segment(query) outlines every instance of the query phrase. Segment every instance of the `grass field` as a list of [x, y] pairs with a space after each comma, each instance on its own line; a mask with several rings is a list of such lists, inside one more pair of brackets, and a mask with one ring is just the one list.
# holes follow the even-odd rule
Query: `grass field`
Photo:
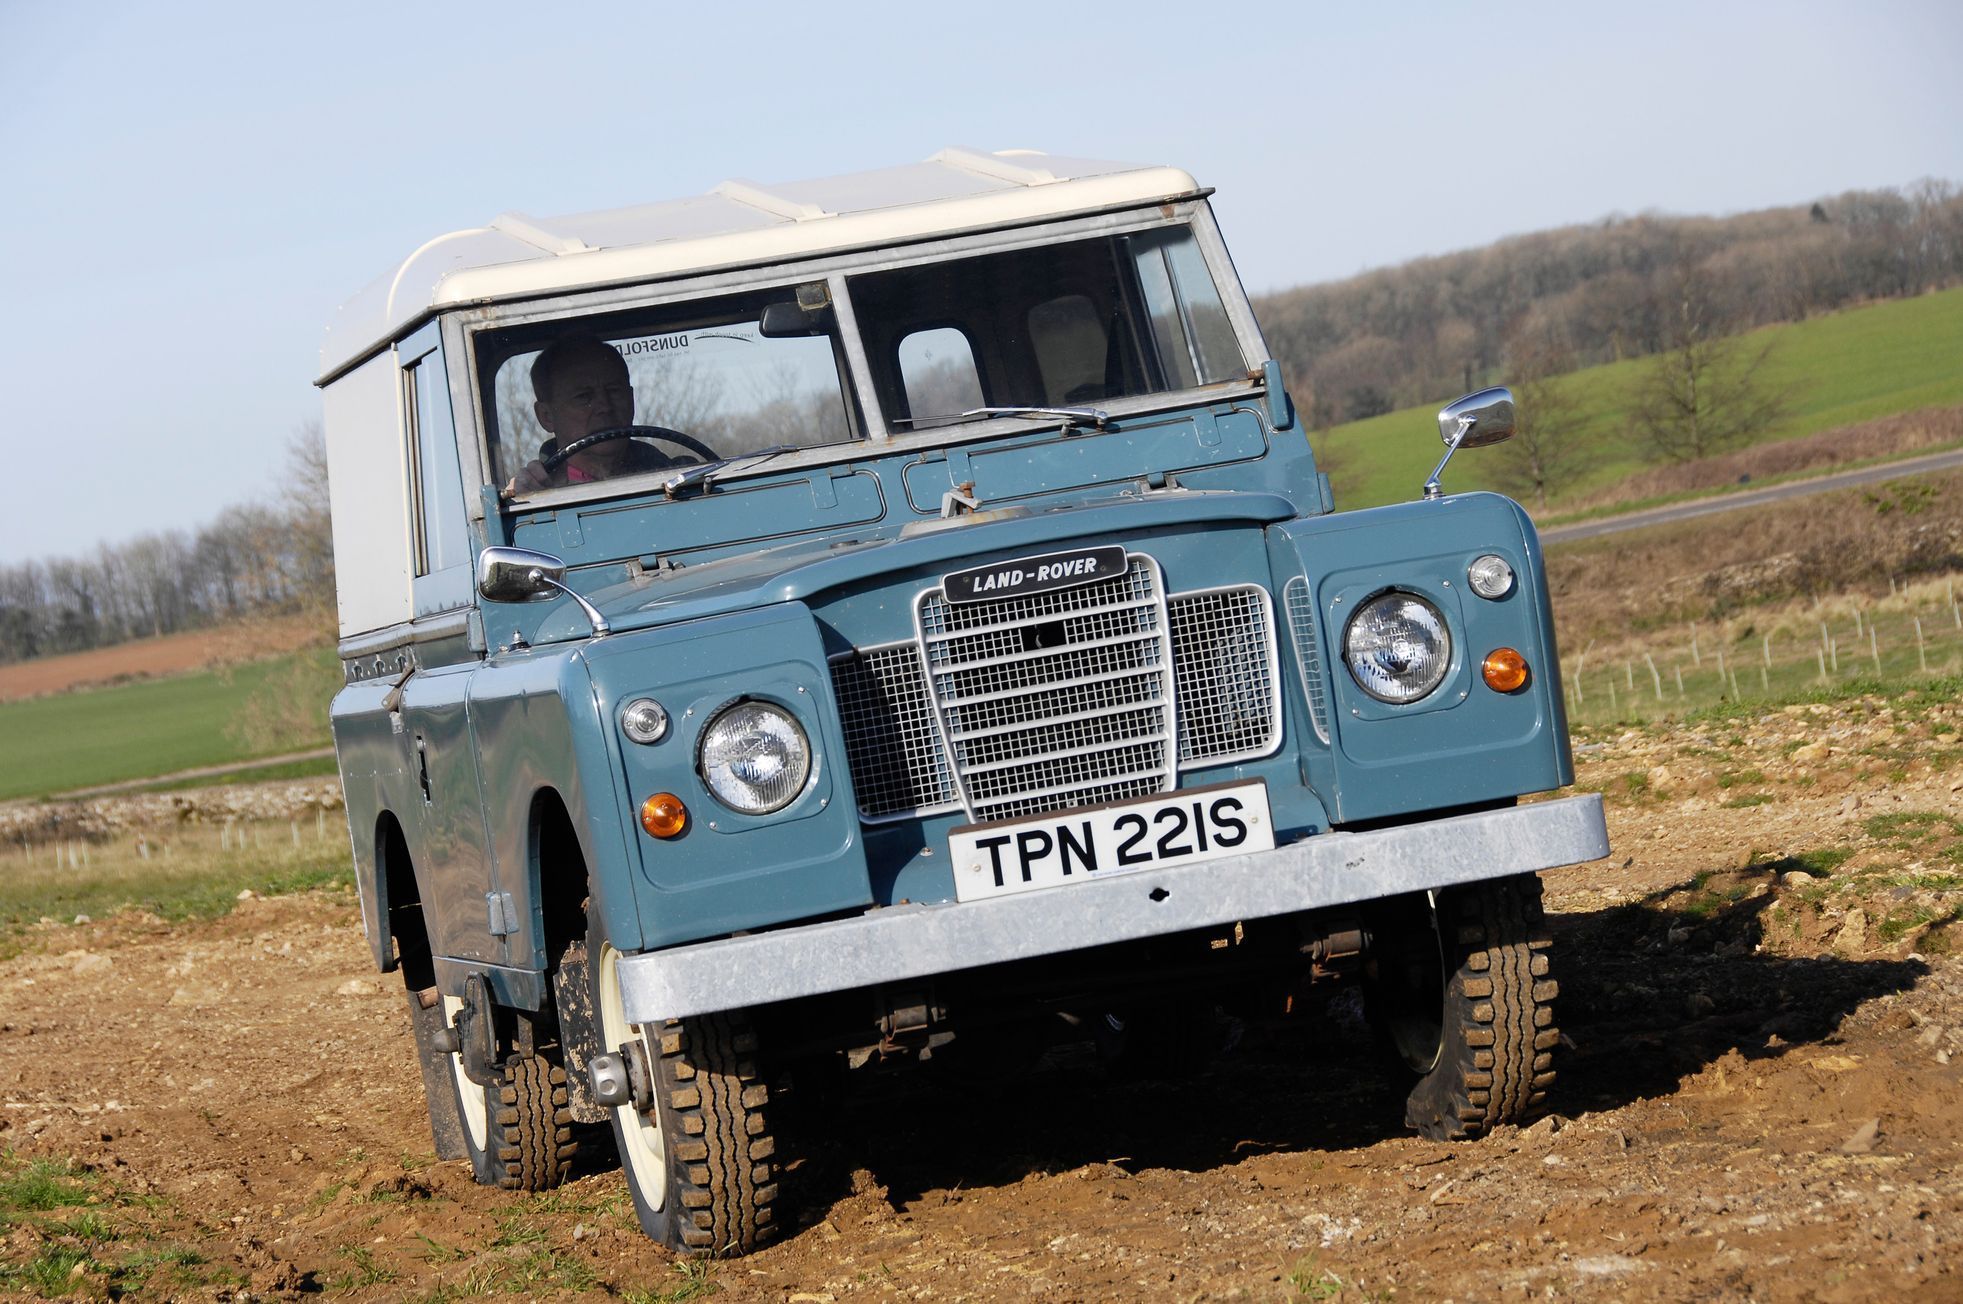
[[[1748, 347], [1773, 346], [1762, 373], [1769, 387], [1788, 392], [1788, 412], [1759, 442], [1795, 438], [1894, 413], [1963, 402], [1963, 287], [1910, 299], [1876, 304], [1804, 322], [1765, 328], [1747, 337]], [[1343, 509], [1414, 499], [1441, 452], [1435, 416], [1439, 404], [1430, 404], [1332, 428], [1313, 438]], [[1581, 417], [1580, 437], [1594, 446], [1595, 460], [1587, 473], [1565, 496], [1573, 499], [1595, 493], [1655, 461], [1648, 450], [1632, 441], [1626, 430], [1633, 392], [1654, 360], [1633, 359], [1577, 371], [1557, 382]], [[1446, 475], [1447, 490], [1495, 488], [1491, 469], [1510, 452], [1503, 447], [1456, 456]]]
[[319, 649], [233, 668], [0, 704], [0, 799], [34, 796], [236, 762], [328, 743], [325, 693], [321, 694], [318, 732], [254, 749], [227, 733], [228, 727], [271, 680], [275, 690], [298, 669], [339, 678], [332, 649]]
[[309, 819], [188, 825], [146, 829], [96, 843], [75, 841], [0, 847], [0, 954], [8, 953], [7, 937], [50, 917], [65, 924], [79, 914], [98, 920], [126, 908], [143, 909], [166, 919], [215, 917], [231, 911], [242, 890], [268, 895], [319, 888], [353, 891], [347, 822], [341, 811], [321, 811]]

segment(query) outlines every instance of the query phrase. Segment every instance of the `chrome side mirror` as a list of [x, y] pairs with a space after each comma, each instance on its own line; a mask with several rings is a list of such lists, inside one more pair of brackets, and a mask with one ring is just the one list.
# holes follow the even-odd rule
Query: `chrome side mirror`
[[1515, 406], [1511, 391], [1504, 387], [1492, 387], [1463, 396], [1440, 411], [1438, 417], [1442, 441], [1449, 446], [1472, 448], [1503, 442], [1515, 433]]
[[556, 595], [568, 596], [579, 606], [592, 625], [595, 637], [604, 637], [611, 632], [608, 621], [586, 598], [565, 584], [566, 564], [557, 557], [529, 549], [493, 545], [482, 550], [477, 563], [477, 586], [480, 596], [488, 601], [503, 603], [531, 602], [550, 599]]
[[1491, 387], [1464, 396], [1443, 408], [1438, 415], [1441, 438], [1446, 445], [1446, 451], [1426, 482], [1423, 491], [1424, 499], [1441, 497], [1440, 476], [1453, 455], [1460, 447], [1479, 447], [1503, 442], [1515, 433], [1516, 423], [1513, 395], [1504, 387]]
[[567, 569], [561, 560], [548, 554], [515, 547], [494, 546], [485, 548], [478, 559], [477, 580], [479, 594], [486, 600], [503, 603], [536, 601], [553, 597], [562, 583]]

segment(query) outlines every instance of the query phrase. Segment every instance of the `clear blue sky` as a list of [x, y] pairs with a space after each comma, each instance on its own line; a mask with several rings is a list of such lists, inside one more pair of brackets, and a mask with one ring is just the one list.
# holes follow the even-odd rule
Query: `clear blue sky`
[[1621, 211], [1731, 212], [1935, 176], [1963, 182], [1963, 2], [1745, 3], [1395, 5], [1132, 4], [889, 4], [152, 4], [0, 0], [0, 443], [13, 469], [0, 522], [0, 561], [81, 552], [153, 529], [196, 526], [230, 503], [274, 497], [288, 435], [320, 411], [314, 377], [319, 329], [334, 306], [430, 236], [514, 210], [543, 216], [697, 193], [732, 175], [773, 182], [919, 160], [948, 143], [1177, 164], [1219, 189], [1215, 206], [1247, 286], [1256, 293]]

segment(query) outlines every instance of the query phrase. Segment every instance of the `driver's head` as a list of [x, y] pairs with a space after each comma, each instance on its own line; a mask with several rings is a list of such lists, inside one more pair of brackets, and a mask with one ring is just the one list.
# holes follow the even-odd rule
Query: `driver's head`
[[556, 438], [561, 448], [593, 432], [634, 424], [635, 400], [626, 362], [613, 347], [592, 336], [572, 336], [560, 339], [541, 352], [531, 369], [537, 421]]

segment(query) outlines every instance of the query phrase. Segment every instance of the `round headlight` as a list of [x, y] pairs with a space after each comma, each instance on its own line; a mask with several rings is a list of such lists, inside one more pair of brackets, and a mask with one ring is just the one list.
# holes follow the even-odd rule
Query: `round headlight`
[[619, 718], [623, 733], [631, 740], [640, 744], [653, 744], [666, 735], [670, 719], [659, 703], [649, 698], [637, 698], [622, 707]]
[[1394, 705], [1415, 702], [1435, 690], [1447, 675], [1452, 648], [1442, 615], [1431, 603], [1413, 594], [1392, 591], [1365, 602], [1350, 619], [1344, 634], [1344, 653], [1350, 671], [1357, 684], [1372, 697]]
[[1492, 554], [1485, 554], [1473, 561], [1468, 569], [1468, 582], [1475, 593], [1482, 597], [1495, 600], [1503, 597], [1510, 592], [1514, 584], [1514, 572], [1509, 563], [1502, 557]]
[[762, 815], [784, 808], [801, 792], [810, 773], [810, 747], [806, 735], [793, 716], [781, 708], [758, 701], [742, 701], [729, 706], [710, 720], [702, 735], [698, 751], [698, 771], [712, 794], [727, 807], [745, 814]]

